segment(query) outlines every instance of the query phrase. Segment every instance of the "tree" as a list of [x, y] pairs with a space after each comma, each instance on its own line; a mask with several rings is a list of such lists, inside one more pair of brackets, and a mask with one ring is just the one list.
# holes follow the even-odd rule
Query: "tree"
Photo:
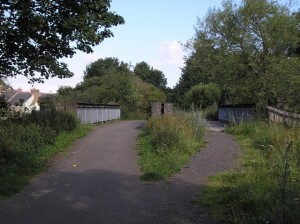
[[[92, 47], [102, 42], [105, 38], [109, 38], [113, 36], [110, 28], [124, 23], [124, 19], [115, 13], [109, 11], [111, 0], [73, 0], [67, 1], [55, 0], [47, 1], [43, 0], [39, 1], [35, 0], [17, 0], [15, 1], [3, 0], [0, 6], [0, 29], [1, 33], [0, 38], [0, 78], [11, 77], [21, 75], [28, 77], [31, 82], [39, 81], [40, 83], [45, 78], [56, 76], [60, 78], [71, 77], [73, 74], [68, 69], [66, 64], [58, 60], [65, 57], [71, 57], [75, 54], [77, 50], [87, 53], [93, 52]], [[36, 73], [41, 74], [38, 78]]]
[[114, 69], [117, 71], [115, 72], [129, 72], [129, 66], [128, 64], [123, 62], [122, 60], [120, 63], [118, 58], [114, 58], [110, 57], [109, 58], [101, 59], [96, 60], [98, 61], [93, 62], [86, 66], [86, 70], [84, 72], [84, 79], [88, 79], [94, 77], [99, 77], [103, 76], [109, 72], [109, 70]]
[[126, 63], [120, 62], [115, 58], [109, 58], [107, 59], [100, 59], [95, 62], [90, 64], [85, 72], [86, 76], [81, 83], [77, 84], [75, 88], [69, 87], [60, 87], [58, 91], [60, 101], [68, 103], [82, 102], [83, 103], [94, 103], [105, 104], [112, 103], [121, 105], [122, 114], [122, 118], [146, 118], [149, 111], [150, 102], [165, 102], [166, 98], [165, 93], [160, 89], [149, 83], [143, 82], [141, 78], [135, 75], [129, 69]]
[[[292, 52], [293, 53], [299, 56], [300, 56], [300, 26], [298, 26], [298, 31], [296, 37], [296, 39], [293, 45]], [[294, 13], [294, 15], [295, 17], [298, 22], [299, 25], [300, 23], [300, 10], [299, 8], [298, 12]]]
[[6, 117], [9, 111], [9, 105], [6, 100], [4, 95], [0, 95], [0, 118], [5, 117]]
[[[12, 87], [4, 81], [5, 80], [0, 79], [0, 87], [3, 86], [2, 87], [2, 91], [4, 89], [8, 89]], [[1, 91], [1, 87], [0, 89], [0, 93]]]
[[63, 96], [67, 96], [71, 94], [73, 90], [74, 89], [70, 86], [61, 86], [57, 91], [59, 95]]
[[207, 84], [201, 84], [194, 86], [185, 94], [186, 104], [188, 106], [194, 105], [195, 107], [203, 109], [213, 105], [214, 103], [218, 103], [219, 99], [220, 101], [221, 92], [220, 88], [215, 84], [214, 83], [211, 83]]
[[137, 63], [135, 67], [134, 68], [134, 74], [138, 76], [145, 82], [152, 84], [157, 87], [163, 89], [165, 89], [167, 84], [167, 80], [164, 75], [162, 71], [155, 69], [152, 68], [154, 67], [150, 67], [150, 65], [143, 61], [144, 62]]
[[295, 80], [299, 80], [300, 59], [290, 54], [291, 47], [297, 41], [298, 27], [299, 22], [289, 9], [285, 6], [279, 4], [275, 1], [267, 0], [244, 0], [238, 5], [229, 0], [223, 2], [222, 8], [218, 9], [211, 9], [203, 20], [199, 19], [196, 28], [196, 36], [186, 44], [186, 48], [190, 53], [186, 59], [185, 66], [182, 72], [182, 76], [175, 90], [181, 94], [187, 92], [190, 87], [202, 83], [207, 84], [211, 81], [221, 87], [222, 93], [221, 103], [260, 103], [264, 105], [269, 104], [274, 105], [278, 97], [290, 98], [292, 91], [285, 91], [297, 88], [295, 84]]

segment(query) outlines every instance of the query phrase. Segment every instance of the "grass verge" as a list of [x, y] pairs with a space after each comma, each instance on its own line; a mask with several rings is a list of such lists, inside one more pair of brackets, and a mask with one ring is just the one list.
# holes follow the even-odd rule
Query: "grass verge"
[[246, 123], [230, 128], [229, 132], [235, 135], [242, 149], [242, 155], [240, 159], [241, 165], [240, 169], [211, 177], [209, 183], [201, 188], [201, 197], [197, 199], [197, 202], [211, 207], [216, 216], [221, 220], [233, 223], [273, 223], [277, 224], [290, 223], [299, 223], [300, 217], [300, 204], [299, 200], [300, 196], [300, 132], [299, 128], [294, 128], [288, 129], [282, 125], [257, 122]]
[[53, 144], [47, 145], [34, 153], [32, 153], [22, 157], [18, 157], [14, 162], [8, 163], [3, 164], [0, 168], [0, 199], [2, 199], [12, 195], [22, 190], [23, 188], [29, 181], [33, 176], [38, 174], [43, 171], [47, 168], [49, 164], [49, 160], [55, 155], [60, 152], [66, 152], [72, 145], [76, 139], [83, 137], [89, 133], [92, 128], [92, 125], [79, 125], [72, 131], [65, 131], [60, 133], [56, 138]]
[[204, 120], [199, 112], [193, 111], [188, 113], [178, 112], [172, 115], [167, 115], [158, 117], [150, 118], [139, 136], [137, 149], [139, 154], [139, 163], [143, 172], [142, 179], [152, 181], [163, 180], [180, 170], [184, 164], [186, 164], [191, 155], [195, 154], [204, 143], [204, 138], [206, 131], [206, 121]]

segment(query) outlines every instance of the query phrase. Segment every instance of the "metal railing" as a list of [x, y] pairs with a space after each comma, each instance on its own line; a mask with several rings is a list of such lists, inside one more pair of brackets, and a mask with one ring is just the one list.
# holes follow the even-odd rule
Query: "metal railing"
[[227, 122], [239, 123], [245, 121], [253, 120], [255, 116], [255, 105], [229, 105], [227, 106], [220, 106], [218, 109], [218, 117], [219, 121], [225, 122], [229, 123]]
[[121, 111], [120, 106], [116, 105], [91, 104], [79, 103], [78, 103], [76, 107], [76, 112], [78, 119], [80, 119], [83, 124], [92, 123], [97, 123], [110, 121], [120, 119], [121, 115]]

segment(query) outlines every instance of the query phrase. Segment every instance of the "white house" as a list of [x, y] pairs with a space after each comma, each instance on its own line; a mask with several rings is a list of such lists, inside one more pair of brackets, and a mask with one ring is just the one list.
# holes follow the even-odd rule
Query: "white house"
[[39, 94], [40, 96], [39, 90], [33, 89], [29, 92], [23, 92], [21, 88], [17, 90], [6, 90], [2, 92], [2, 95], [4, 95], [6, 100], [10, 106], [11, 110], [18, 112], [22, 112], [30, 113], [34, 110], [40, 110], [39, 103], [38, 104]]

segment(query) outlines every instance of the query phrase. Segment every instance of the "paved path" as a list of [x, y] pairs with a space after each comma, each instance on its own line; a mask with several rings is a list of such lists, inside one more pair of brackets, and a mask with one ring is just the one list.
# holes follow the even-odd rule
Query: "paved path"
[[219, 132], [225, 131], [225, 124], [217, 121], [208, 121], [207, 124], [208, 122], [208, 127], [210, 131], [214, 131]]
[[140, 175], [135, 148], [135, 142], [138, 131], [143, 125], [144, 121], [124, 121], [97, 127], [89, 136], [78, 141], [70, 153], [63, 158], [59, 158], [48, 172], [38, 177], [22, 192], [9, 199], [0, 202], [0, 223], [7, 224], [76, 224], [149, 223], [186, 223], [215, 223], [204, 208], [194, 205], [189, 201], [198, 193], [199, 187], [211, 174], [231, 168], [234, 164], [237, 146], [231, 136], [221, 132], [209, 132], [207, 137], [208, 145], [197, 154], [183, 170], [168, 181], [153, 183], [144, 182], [139, 179]]

